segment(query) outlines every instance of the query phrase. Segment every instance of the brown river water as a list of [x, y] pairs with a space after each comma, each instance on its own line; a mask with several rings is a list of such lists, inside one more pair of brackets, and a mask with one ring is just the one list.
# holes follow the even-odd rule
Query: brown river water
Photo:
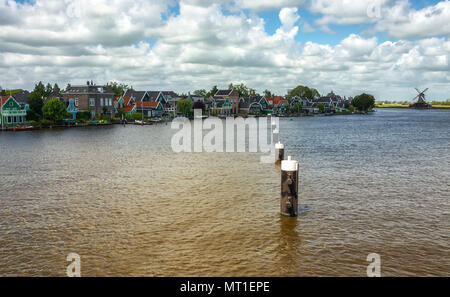
[[450, 230], [450, 111], [380, 110], [372, 115], [281, 119], [281, 137], [289, 155], [300, 162], [300, 203], [305, 211], [296, 219], [281, 217], [279, 213], [280, 185], [280, 168], [273, 164], [261, 164], [259, 153], [173, 153], [169, 143], [174, 131], [166, 124], [147, 126], [119, 126], [0, 134], [0, 276], [66, 276], [67, 254], [74, 252], [81, 256], [81, 272], [83, 276], [366, 276], [367, 255], [375, 252], [381, 256], [381, 276], [450, 276], [449, 236]]

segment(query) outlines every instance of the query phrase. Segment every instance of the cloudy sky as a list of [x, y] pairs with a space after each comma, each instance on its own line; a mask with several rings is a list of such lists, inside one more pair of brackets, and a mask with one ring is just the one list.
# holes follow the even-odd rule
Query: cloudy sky
[[267, 89], [284, 96], [286, 90], [301, 84], [313, 87], [325, 94], [332, 90], [344, 96], [353, 96], [364, 91], [374, 94], [378, 100], [411, 100], [416, 94], [414, 87], [423, 88], [430, 87], [428, 100], [444, 100], [450, 98], [450, 1], [402, 0], [316, 0], [183, 0], [179, 1], [147, 0], [46, 0], [26, 1], [0, 0], [0, 85], [4, 88], [32, 88], [37, 81], [56, 82], [61, 86], [84, 83], [91, 79], [100, 84], [113, 80], [126, 83], [137, 89], [154, 90], [163, 89], [186, 93], [201, 88], [210, 89], [214, 84], [224, 88], [231, 82], [243, 82], [261, 92]]

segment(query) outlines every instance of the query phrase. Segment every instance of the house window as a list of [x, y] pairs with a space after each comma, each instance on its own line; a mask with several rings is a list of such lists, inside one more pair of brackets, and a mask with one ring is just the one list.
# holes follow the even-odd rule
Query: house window
[[102, 98], [100, 98], [100, 106], [103, 106], [104, 105], [104, 101], [103, 103], [104, 99]]
[[75, 100], [75, 105], [77, 108], [79, 104], [79, 100], [77, 97]]
[[109, 105], [112, 106], [113, 105], [112, 102], [112, 98], [110, 98], [109, 101]]
[[90, 98], [89, 101], [89, 105], [91, 106], [95, 106], [95, 99], [94, 98]]

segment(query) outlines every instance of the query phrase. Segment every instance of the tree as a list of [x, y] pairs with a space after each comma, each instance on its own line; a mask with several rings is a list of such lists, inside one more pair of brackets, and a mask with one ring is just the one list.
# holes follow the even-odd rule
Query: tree
[[239, 97], [243, 97], [258, 96], [258, 95], [255, 89], [249, 88], [245, 85], [242, 83], [241, 83], [238, 85], [233, 85], [231, 82], [229, 85], [229, 89], [234, 89], [239, 93]]
[[183, 99], [179, 101], [178, 100], [177, 107], [177, 111], [183, 115], [184, 116], [188, 115], [192, 109], [192, 104], [190, 100], [188, 99]]
[[45, 119], [55, 121], [60, 121], [69, 116], [65, 105], [61, 102], [59, 98], [52, 98], [47, 101], [42, 109]]
[[123, 95], [125, 89], [128, 89], [128, 85], [116, 82], [111, 82], [106, 85], [110, 88], [109, 89], [114, 93], [114, 96], [118, 97]]
[[264, 92], [264, 96], [267, 98], [271, 98], [275, 96], [274, 95], [270, 90], [266, 89]]
[[317, 105], [318, 110], [319, 108], [319, 113], [323, 113], [324, 112], [324, 108], [325, 108], [324, 104], [321, 103]]
[[301, 113], [302, 109], [302, 103], [300, 102], [296, 102], [293, 107], [292, 109], [293, 113], [297, 113], [295, 114]]
[[217, 93], [218, 89], [216, 85], [215, 85], [206, 95], [206, 97], [210, 97], [215, 95]]
[[46, 90], [44, 84], [40, 81], [39, 83], [35, 85], [34, 92], [35, 92], [41, 97], [43, 97], [45, 94]]
[[44, 104], [42, 98], [37, 92], [33, 91], [27, 100], [27, 104], [29, 105], [29, 109], [27, 112], [27, 120], [39, 121], [42, 117], [42, 109]]
[[197, 95], [201, 96], [206, 97], [207, 93], [208, 92], [204, 89], [199, 89], [201, 90], [196, 90], [195, 89], [194, 94]]
[[374, 107], [375, 103], [375, 97], [369, 94], [364, 93], [362, 94], [357, 96], [353, 99], [352, 104], [357, 110], [362, 111], [366, 111], [370, 110]]
[[52, 93], [53, 89], [50, 83], [48, 83], [45, 89], [44, 97], [46, 98]]
[[53, 91], [56, 91], [54, 92], [60, 93], [61, 90], [60, 89], [57, 83], [55, 83], [53, 87]]
[[298, 86], [289, 92], [287, 97], [290, 99], [296, 96], [303, 98], [307, 98], [310, 100], [320, 97], [320, 93], [315, 89], [314, 88], [310, 88], [306, 86], [298, 85], [300, 86]]
[[43, 101], [43, 97], [44, 98], [48, 96], [46, 93], [47, 92], [46, 88], [42, 82], [41, 81], [37, 84], [36, 84], [34, 89], [30, 94], [29, 98], [27, 100], [27, 104], [29, 105], [29, 109], [27, 113], [27, 120], [31, 120], [38, 121], [42, 119], [43, 113], [42, 109], [44, 105]]

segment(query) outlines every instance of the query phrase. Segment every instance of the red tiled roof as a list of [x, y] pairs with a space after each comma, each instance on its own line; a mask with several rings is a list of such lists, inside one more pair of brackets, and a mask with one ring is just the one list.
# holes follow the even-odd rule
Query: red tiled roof
[[157, 107], [159, 103], [158, 101], [137, 101], [136, 104], [137, 107], [153, 108], [157, 108]]
[[5, 102], [6, 104], [6, 101], [12, 96], [0, 96], [0, 107], [2, 107]]
[[126, 106], [130, 104], [129, 103], [131, 99], [131, 97], [123, 97], [124, 101], [124, 105]]
[[280, 103], [281, 101], [281, 103], [285, 101], [286, 102], [288, 102], [287, 99], [281, 96], [276, 96], [278, 97], [268, 98], [267, 97], [267, 101], [272, 101], [274, 105], [278, 106]]
[[[124, 105], [128, 105], [130, 100], [131, 100], [131, 97], [123, 97], [124, 101]], [[123, 96], [115, 96], [114, 98], [114, 102], [118, 102], [122, 97]]]
[[130, 106], [126, 106], [120, 109], [122, 111], [127, 112], [131, 112], [134, 108], [136, 106], [132, 105], [128, 105]]

